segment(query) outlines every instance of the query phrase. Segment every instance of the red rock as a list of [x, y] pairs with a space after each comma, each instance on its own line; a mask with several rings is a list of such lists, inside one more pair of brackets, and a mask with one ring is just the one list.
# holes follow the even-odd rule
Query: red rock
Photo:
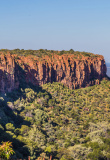
[[30, 82], [35, 85], [42, 85], [49, 82], [60, 82], [64, 84], [70, 88], [79, 88], [84, 87], [95, 84], [99, 84], [100, 80], [104, 77], [106, 76], [106, 68], [105, 61], [103, 57], [103, 56], [98, 55], [97, 57], [84, 57], [83, 55], [79, 55], [77, 59], [75, 58], [74, 54], [69, 54], [71, 55], [64, 54], [60, 56], [58, 55], [53, 54], [51, 57], [47, 56], [47, 55], [42, 58], [37, 57], [29, 55], [30, 56], [23, 57], [25, 56], [12, 55], [8, 52], [6, 55], [2, 54], [0, 56], [1, 61], [0, 62], [0, 77], [1, 75], [0, 82], [0, 91], [3, 92], [10, 92], [14, 89], [18, 88], [21, 80], [23, 76], [24, 76], [26, 83]]

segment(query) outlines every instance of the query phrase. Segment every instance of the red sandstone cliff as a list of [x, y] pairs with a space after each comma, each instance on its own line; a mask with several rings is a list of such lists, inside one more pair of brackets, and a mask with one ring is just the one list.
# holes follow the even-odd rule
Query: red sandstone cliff
[[33, 56], [29, 56], [23, 57], [25, 56], [11, 55], [12, 54], [8, 53], [5, 55], [1, 53], [0, 58], [0, 91], [3, 92], [9, 92], [19, 87], [20, 81], [23, 76], [26, 83], [30, 82], [35, 85], [41, 85], [50, 82], [60, 82], [66, 85], [70, 88], [78, 88], [87, 86], [92, 85], [98, 83], [102, 78], [106, 76], [106, 67], [105, 62], [103, 56], [91, 57], [87, 57], [81, 56], [77, 57], [77, 60], [74, 55], [75, 54], [69, 54], [71, 55], [64, 54], [60, 56], [53, 54], [50, 58], [49, 56], [45, 56], [41, 58]]
[[6, 57], [4, 54], [1, 54], [0, 57], [0, 91], [3, 92], [9, 92], [13, 90], [14, 89], [18, 88], [19, 84], [18, 80], [17, 82], [17, 77], [15, 73], [15, 66], [16, 64], [14, 58], [11, 58], [13, 57], [9, 54], [11, 53], [7, 53]]

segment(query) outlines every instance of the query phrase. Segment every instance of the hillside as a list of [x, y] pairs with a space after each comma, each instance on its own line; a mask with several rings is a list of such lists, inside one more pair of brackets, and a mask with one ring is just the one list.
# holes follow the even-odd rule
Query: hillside
[[31, 159], [35, 159], [39, 157], [43, 157], [48, 160], [50, 155], [52, 155], [53, 159], [68, 160], [78, 159], [83, 160], [92, 159], [90, 160], [100, 159], [104, 160], [108, 158], [110, 154], [110, 140], [109, 142], [110, 134], [110, 81], [106, 80], [101, 81], [101, 84], [85, 88], [72, 90], [67, 88], [62, 84], [57, 82], [45, 84], [41, 87], [29, 86], [20, 89], [6, 95], [2, 93], [0, 99], [0, 141], [9, 141], [13, 142], [13, 147], [16, 154], [15, 154], [13, 158], [24, 158], [30, 155]]
[[6, 50], [1, 50], [0, 55], [0, 73], [1, 77], [0, 82], [0, 91], [3, 93], [7, 92], [11, 92], [12, 90], [17, 89], [19, 88], [20, 84], [32, 83], [34, 85], [40, 86], [47, 83], [58, 82], [60, 82], [72, 89], [74, 89], [88, 86], [96, 84], [99, 84], [100, 80], [106, 76], [106, 67], [104, 57], [100, 55], [95, 55], [91, 53], [81, 52], [76, 52], [72, 50], [68, 51], [56, 51], [40, 50], [36, 51], [32, 50], [21, 50], [18, 49], [10, 51]]

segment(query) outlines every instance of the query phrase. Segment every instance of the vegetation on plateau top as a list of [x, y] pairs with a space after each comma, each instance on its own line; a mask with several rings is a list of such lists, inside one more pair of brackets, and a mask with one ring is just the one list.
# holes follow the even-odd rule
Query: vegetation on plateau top
[[51, 57], [53, 54], [61, 55], [66, 54], [74, 54], [77, 58], [77, 56], [81, 56], [82, 55], [86, 57], [97, 57], [100, 55], [96, 54], [96, 55], [92, 53], [87, 52], [83, 52], [75, 51], [72, 49], [68, 50], [70, 51], [62, 50], [63, 51], [49, 50], [45, 49], [33, 50], [29, 49], [31, 50], [17, 49], [11, 50], [5, 49], [1, 49], [0, 51], [1, 53], [5, 53], [5, 55], [8, 51], [12, 54], [16, 54], [20, 56], [25, 56], [32, 55], [36, 56], [41, 57], [45, 55], [47, 55]]

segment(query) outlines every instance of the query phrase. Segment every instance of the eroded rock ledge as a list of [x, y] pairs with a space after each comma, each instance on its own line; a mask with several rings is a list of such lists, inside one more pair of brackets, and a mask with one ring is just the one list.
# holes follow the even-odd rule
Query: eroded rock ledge
[[0, 91], [3, 92], [10, 92], [14, 89], [18, 89], [21, 80], [24, 79], [25, 82], [28, 83], [30, 82], [35, 85], [42, 85], [49, 82], [60, 82], [66, 85], [70, 88], [79, 88], [84, 87], [95, 84], [98, 84], [102, 78], [106, 76], [106, 67], [104, 58], [101, 55], [92, 57], [86, 57], [82, 55], [81, 57], [81, 55], [76, 58], [73, 54], [66, 54], [60, 55], [52, 54], [52, 56], [45, 55], [45, 56], [40, 58], [36, 56], [30, 56], [32, 55], [26, 56], [19, 56], [15, 54], [10, 54], [10, 52], [6, 54], [1, 53], [0, 56]]

